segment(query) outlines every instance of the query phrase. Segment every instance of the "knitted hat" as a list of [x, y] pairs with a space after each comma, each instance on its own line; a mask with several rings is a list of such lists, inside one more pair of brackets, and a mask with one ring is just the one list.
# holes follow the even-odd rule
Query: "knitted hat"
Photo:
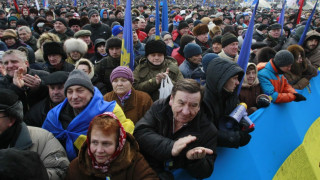
[[106, 41], [106, 50], [108, 53], [109, 48], [116, 47], [120, 47], [121, 49], [122, 41], [120, 38], [116, 37], [112, 37], [110, 38]]
[[96, 14], [99, 15], [99, 12], [95, 9], [91, 9], [88, 13], [88, 18], [90, 19], [92, 15]]
[[80, 30], [74, 34], [74, 37], [77, 38], [85, 36], [91, 36], [91, 31], [87, 30]]
[[238, 40], [236, 36], [234, 34], [230, 33], [227, 33], [223, 35], [221, 40], [222, 46], [223, 48], [234, 42], [238, 42]]
[[194, 36], [196, 36], [208, 33], [209, 31], [209, 29], [207, 25], [205, 24], [199, 24], [193, 28], [193, 32]]
[[150, 40], [152, 41], [148, 41], [145, 46], [145, 56], [148, 56], [149, 54], [158, 53], [164, 54], [164, 56], [168, 55], [166, 53], [166, 43], [165, 45], [164, 41], [160, 40]]
[[82, 86], [86, 88], [94, 94], [94, 87], [89, 77], [84, 71], [78, 69], [74, 69], [70, 74], [67, 80], [64, 85], [64, 90], [65, 96], [67, 93], [67, 89], [71, 86], [77, 85]]
[[299, 26], [295, 31], [295, 35], [300, 39], [304, 31], [305, 27], [305, 25], [301, 25], [303, 26]]
[[123, 32], [123, 26], [119, 25], [115, 25], [112, 29], [112, 35], [115, 36], [116, 36], [122, 32]]
[[58, 71], [54, 72], [44, 77], [43, 77], [42, 81], [43, 80], [44, 85], [49, 85], [60, 84], [64, 84], [68, 78], [69, 74], [69, 72], [61, 71]]
[[15, 16], [10, 16], [8, 19], [8, 23], [9, 25], [11, 21], [18, 21], [18, 18]]
[[266, 30], [268, 27], [268, 25], [264, 24], [262, 24], [257, 27], [257, 28], [259, 31]]
[[148, 24], [145, 28], [145, 32], [148, 34], [151, 29], [155, 27], [156, 26], [152, 24]]
[[189, 27], [187, 22], [185, 21], [181, 21], [180, 23], [179, 21], [178, 30], [179, 30], [183, 29], [187, 27]]
[[187, 58], [192, 58], [190, 57], [195, 56], [201, 54], [202, 54], [202, 50], [200, 46], [198, 44], [194, 43], [191, 43], [187, 44], [184, 48], [183, 53], [184, 51], [184, 57]]
[[2, 39], [10, 38], [14, 38], [17, 39], [18, 37], [18, 36], [15, 30], [11, 29], [6, 29], [3, 33], [3, 35]]
[[287, 66], [291, 64], [293, 64], [294, 60], [294, 56], [293, 55], [290, 51], [286, 50], [282, 50], [278, 52], [277, 52], [273, 60], [274, 64], [278, 67], [282, 67]]
[[48, 59], [48, 57], [49, 55], [58, 54], [62, 56], [62, 61], [64, 61], [67, 57], [65, 52], [64, 52], [62, 44], [58, 42], [46, 42], [45, 44], [44, 42], [43, 49], [43, 57], [46, 62], [50, 61]]
[[58, 21], [65, 25], [65, 27], [68, 27], [68, 24], [64, 18], [57, 18], [55, 21], [55, 22]]
[[192, 18], [188, 18], [187, 20], [186, 18], [186, 22], [189, 24], [194, 22]]
[[21, 122], [23, 119], [23, 107], [22, 103], [19, 99], [18, 95], [13, 91], [8, 89], [2, 89], [4, 88], [0, 89], [0, 112], [5, 112], [8, 116], [13, 117], [15, 117], [18, 122]]
[[120, 77], [124, 78], [128, 80], [129, 80], [132, 84], [134, 79], [133, 77], [133, 73], [130, 68], [129, 68], [125, 66], [119, 66], [113, 70], [110, 76], [110, 81], [113, 82], [116, 78], [120, 78]]
[[276, 23], [271, 25], [268, 27], [269, 32], [271, 30], [280, 29], [283, 27], [278, 23]]
[[223, 44], [221, 42], [222, 37], [220, 34], [219, 36], [215, 36], [212, 40], [212, 44], [217, 43]]
[[217, 54], [213, 53], [207, 53], [207, 54], [203, 56], [202, 60], [202, 64], [204, 72], [206, 73], [207, 68], [209, 64], [209, 62], [215, 58], [219, 57]]

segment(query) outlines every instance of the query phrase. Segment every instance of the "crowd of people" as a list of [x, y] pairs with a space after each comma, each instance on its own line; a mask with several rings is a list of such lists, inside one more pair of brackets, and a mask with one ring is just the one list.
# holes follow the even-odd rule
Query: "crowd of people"
[[[278, 24], [281, 9], [274, 7], [270, 9], [260, 8], [255, 16], [255, 23], [251, 47], [242, 46], [252, 14], [252, 9], [233, 6], [210, 7], [169, 5], [168, 18], [169, 31], [161, 31], [160, 40], [155, 37], [155, 7], [146, 3], [133, 5], [131, 13], [134, 56], [134, 70], [120, 65], [122, 41], [124, 30], [125, 7], [99, 3], [87, 5], [83, 2], [76, 6], [52, 2], [48, 8], [37, 9], [33, 2], [16, 7], [1, 3], [0, 17], [0, 158], [0, 175], [0, 179], [48, 179], [52, 180], [73, 179], [160, 179], [167, 180], [174, 179], [174, 172], [182, 169], [191, 177], [199, 179], [210, 177], [214, 170], [214, 163], [217, 155], [216, 147], [238, 148], [247, 145], [252, 138], [250, 133], [254, 130], [246, 120], [247, 115], [254, 113], [257, 109], [267, 107], [271, 103], [283, 103], [308, 100], [295, 90], [307, 88], [311, 78], [317, 76], [320, 65], [320, 52], [318, 47], [320, 38], [320, 17], [318, 12], [312, 17], [312, 21], [302, 45], [298, 44], [305, 29], [307, 19], [312, 14], [308, 11], [303, 11], [299, 23], [297, 10], [287, 8], [284, 17], [284, 24]], [[249, 61], [246, 72], [237, 64], [241, 48], [251, 48]], [[159, 98], [159, 90], [162, 83], [166, 78], [170, 78], [174, 85], [168, 98]], [[231, 115], [241, 102], [246, 104], [246, 111], [238, 122]]]

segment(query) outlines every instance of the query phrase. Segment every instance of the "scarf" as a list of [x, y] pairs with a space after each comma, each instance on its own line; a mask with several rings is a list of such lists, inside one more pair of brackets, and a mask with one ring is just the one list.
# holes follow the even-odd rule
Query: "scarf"
[[[93, 154], [90, 149], [90, 143], [88, 139], [88, 137], [86, 141], [88, 148], [88, 153], [92, 161], [92, 164], [94, 168], [100, 170], [104, 173], [108, 172], [111, 162], [117, 158], [120, 154], [122, 151], [126, 141], [126, 133], [122, 125], [114, 113], [110, 112], [105, 112], [102, 114], [97, 116], [106, 115], [107, 115], [111, 117], [116, 120], [120, 127], [119, 130], [119, 137], [118, 146], [114, 153], [113, 154], [109, 159], [107, 159], [105, 163], [98, 163], [95, 158]], [[88, 128], [91, 128], [92, 123], [90, 123], [90, 127]]]
[[124, 106], [126, 100], [130, 98], [131, 94], [131, 89], [122, 97], [121, 97], [117, 95], [120, 101], [122, 106]]

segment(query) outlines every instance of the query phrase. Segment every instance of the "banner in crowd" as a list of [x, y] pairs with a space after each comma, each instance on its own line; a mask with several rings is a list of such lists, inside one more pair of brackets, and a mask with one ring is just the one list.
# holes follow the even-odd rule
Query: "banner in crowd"
[[[217, 158], [214, 166], [214, 171], [212, 175], [208, 180], [219, 179], [255, 180], [258, 179], [266, 180], [275, 179], [320, 179], [320, 173], [319, 168], [320, 158], [319, 154], [320, 150], [319, 131], [320, 133], [320, 119], [318, 119], [320, 115], [319, 107], [320, 97], [320, 75], [310, 80], [310, 87], [302, 90], [296, 90], [307, 98], [306, 101], [277, 104], [272, 103], [269, 107], [260, 109], [250, 116], [251, 120], [255, 123], [255, 130], [251, 133], [252, 138], [248, 145], [237, 149], [233, 148], [217, 148]], [[192, 179], [184, 170], [175, 172], [175, 176], [185, 180]]]

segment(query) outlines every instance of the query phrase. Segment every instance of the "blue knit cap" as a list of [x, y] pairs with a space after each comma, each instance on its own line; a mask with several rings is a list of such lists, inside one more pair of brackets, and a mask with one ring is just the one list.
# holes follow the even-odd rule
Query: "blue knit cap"
[[213, 53], [207, 53], [207, 54], [203, 56], [202, 60], [202, 64], [204, 72], [206, 73], [207, 68], [211, 60], [213, 60], [215, 58], [219, 57], [217, 54]]
[[185, 58], [189, 58], [193, 56], [195, 56], [201, 54], [202, 54], [202, 50], [200, 46], [198, 44], [194, 43], [188, 43], [185, 47], [183, 51], [184, 55]]
[[112, 34], [113, 36], [117, 36], [119, 33], [123, 32], [123, 27], [120, 25], [115, 25], [112, 29]]

